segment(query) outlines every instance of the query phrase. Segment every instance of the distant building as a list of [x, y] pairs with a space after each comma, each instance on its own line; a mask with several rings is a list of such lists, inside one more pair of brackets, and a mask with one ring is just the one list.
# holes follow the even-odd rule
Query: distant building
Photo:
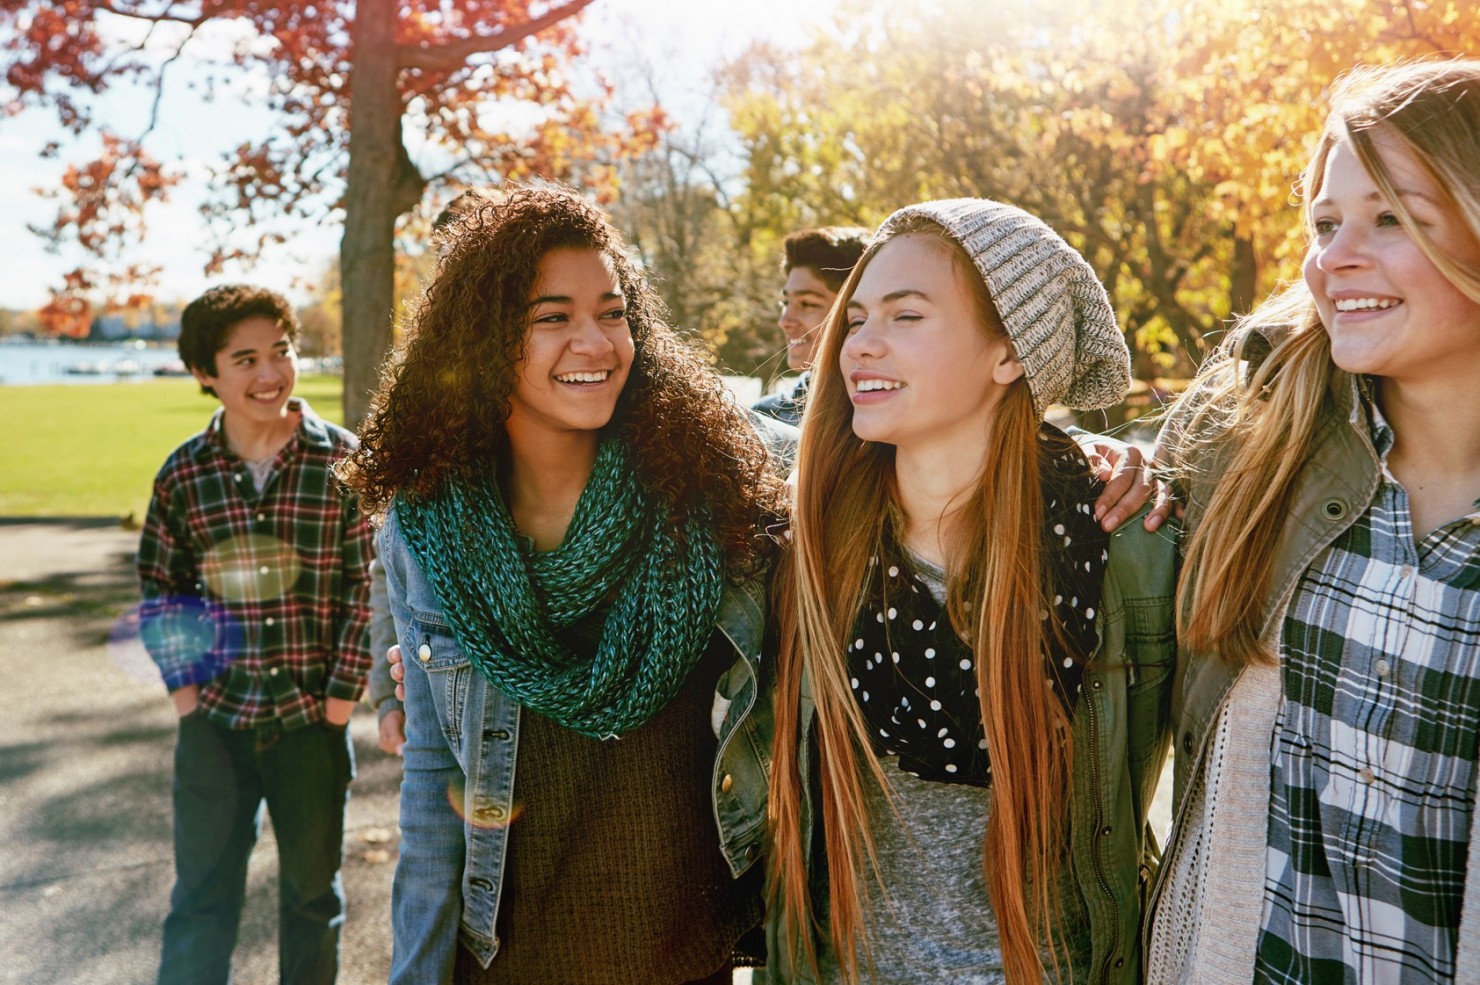
[[141, 312], [130, 315], [122, 314], [106, 314], [93, 317], [87, 337], [89, 341], [116, 341], [133, 338], [157, 341], [173, 341], [178, 338], [180, 327], [178, 311], [172, 308]]
[[88, 341], [115, 341], [123, 339], [130, 335], [130, 329], [121, 315], [99, 315], [94, 317], [91, 323], [87, 337]]

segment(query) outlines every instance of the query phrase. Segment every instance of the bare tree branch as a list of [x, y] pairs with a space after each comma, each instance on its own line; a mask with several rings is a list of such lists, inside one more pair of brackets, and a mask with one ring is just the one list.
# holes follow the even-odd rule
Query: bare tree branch
[[506, 27], [494, 34], [477, 35], [447, 44], [434, 46], [417, 46], [401, 45], [396, 48], [399, 67], [448, 72], [460, 69], [471, 55], [496, 51], [513, 45], [579, 12], [594, 0], [571, 0], [522, 25]]
[[1409, 31], [1408, 37], [1423, 42], [1436, 52], [1444, 50], [1439, 42], [1419, 28], [1411, 0], [1403, 0], [1401, 7], [1403, 13], [1408, 23]]
[[168, 8], [174, 4], [167, 4], [164, 12], [151, 14], [121, 7], [110, 0], [100, 0], [96, 4], [98, 9], [120, 17], [157, 23], [165, 22], [180, 23], [195, 27], [211, 19], [215, 15], [203, 13], [196, 17], [187, 17], [168, 13]]
[[180, 58], [186, 46], [194, 37], [196, 28], [192, 26], [189, 32], [176, 48], [174, 52], [160, 65], [155, 78], [155, 89], [152, 102], [149, 121], [145, 129], [137, 138], [137, 142], [142, 142], [156, 127], [159, 116], [159, 111], [164, 89], [165, 76], [170, 66]]

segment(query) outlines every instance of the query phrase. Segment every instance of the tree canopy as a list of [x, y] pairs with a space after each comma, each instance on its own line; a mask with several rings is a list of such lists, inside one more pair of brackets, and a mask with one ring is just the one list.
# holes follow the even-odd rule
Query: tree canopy
[[849, 0], [834, 25], [800, 53], [758, 45], [728, 67], [728, 107], [746, 155], [744, 190], [733, 207], [750, 217], [750, 243], [767, 251], [791, 228], [838, 223], [874, 225], [896, 207], [929, 198], [984, 196], [1007, 200], [1039, 215], [1085, 253], [1105, 282], [1138, 351], [1141, 376], [1194, 365], [1205, 339], [1295, 271], [1305, 241], [1290, 194], [1325, 115], [1324, 93], [1333, 79], [1356, 64], [1462, 52], [1480, 47], [1480, 21], [1461, 0], [1136, 0], [1111, 4], [1090, 0], [1004, 0], [991, 4], [952, 0], [915, 5]]
[[[613, 125], [605, 116], [611, 85], [594, 74], [583, 83], [574, 71], [585, 51], [571, 20], [593, 0], [312, 0], [11, 0], [0, 5], [0, 52], [6, 113], [46, 106], [71, 134], [96, 133], [101, 150], [93, 160], [69, 164], [59, 185], [55, 220], [41, 234], [80, 245], [90, 262], [66, 275], [47, 311], [61, 325], [94, 294], [137, 290], [154, 272], [127, 262], [128, 249], [146, 232], [150, 204], [165, 200], [181, 175], [149, 152], [165, 80], [203, 35], [226, 27], [231, 52], [194, 80], [206, 99], [225, 81], [251, 75], [277, 123], [262, 139], [244, 139], [215, 172], [205, 214], [220, 227], [263, 227], [254, 242], [217, 247], [207, 266], [217, 272], [227, 260], [249, 259], [278, 245], [285, 235], [266, 220], [284, 217], [306, 224], [344, 223], [341, 260], [346, 375], [346, 421], [360, 419], [390, 339], [396, 223], [444, 186], [492, 182], [535, 175], [574, 180], [610, 196], [619, 157], [646, 149], [665, 125], [659, 109], [635, 112]], [[142, 87], [154, 110], [142, 133], [120, 133], [94, 110], [100, 94], [126, 83]], [[423, 168], [413, 161], [406, 143], [420, 148]]]
[[1305, 238], [1291, 192], [1322, 122], [1329, 83], [1356, 64], [1480, 51], [1480, 23], [1469, 0], [1004, 0], [841, 0], [835, 19], [798, 48], [759, 43], [722, 67], [698, 117], [677, 128], [657, 107], [657, 68], [627, 115], [616, 113], [612, 82], [576, 82], [585, 52], [571, 19], [592, 0], [189, 0], [0, 0], [7, 112], [44, 104], [73, 133], [97, 132], [101, 152], [66, 169], [48, 236], [79, 242], [97, 262], [68, 275], [48, 313], [57, 322], [75, 316], [80, 297], [114, 285], [128, 298], [141, 276], [122, 245], [141, 234], [151, 204], [169, 195], [179, 175], [149, 152], [149, 133], [117, 134], [90, 109], [101, 92], [125, 82], [156, 90], [195, 39], [215, 23], [235, 26], [233, 53], [202, 82], [206, 90], [234, 74], [258, 73], [279, 126], [260, 141], [244, 141], [218, 170], [207, 214], [223, 225], [260, 224], [262, 241], [219, 249], [213, 263], [276, 246], [268, 216], [344, 225], [337, 294], [344, 326], [347, 419], [357, 420], [388, 340], [393, 284], [411, 290], [405, 257], [397, 283], [393, 256], [398, 227], [413, 254], [417, 203], [446, 200], [446, 187], [540, 174], [577, 181], [602, 198], [654, 274], [679, 326], [702, 334], [727, 369], [768, 373], [781, 346], [773, 324], [781, 239], [797, 227], [875, 224], [896, 207], [929, 198], [969, 195], [1003, 198], [1038, 214], [1084, 252], [1108, 286], [1144, 377], [1191, 371], [1211, 337], [1297, 270]]

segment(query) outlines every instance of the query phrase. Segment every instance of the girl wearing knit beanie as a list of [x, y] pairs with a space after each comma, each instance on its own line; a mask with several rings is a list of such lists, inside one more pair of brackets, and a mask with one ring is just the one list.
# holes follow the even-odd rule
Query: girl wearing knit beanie
[[1083, 258], [1038, 219], [1002, 203], [973, 199], [927, 203], [898, 211], [883, 224], [850, 277], [824, 329], [800, 448], [790, 550], [777, 569], [775, 593], [779, 641], [772, 785], [768, 942], [773, 980], [802, 982], [1037, 983], [1045, 980], [1131, 984], [1139, 980], [1140, 890], [1155, 857], [1145, 818], [1166, 750], [1165, 701], [1171, 680], [1174, 540], [1130, 522], [1107, 536], [1093, 517], [1097, 483], [1076, 443], [1042, 419], [1049, 404], [1099, 408], [1121, 400], [1129, 381], [1129, 353], [1104, 290]]
[[1185, 486], [1189, 536], [1178, 605], [1182, 674], [1176, 698], [1175, 825], [1154, 908], [1147, 967], [1153, 983], [1480, 982], [1480, 861], [1473, 850], [1480, 741], [1480, 290], [1480, 60], [1458, 59], [1355, 71], [1332, 87], [1332, 109], [1301, 183], [1309, 242], [1303, 277], [1249, 316], [1174, 409], [1161, 438], [1163, 457]]
[[710, 369], [662, 321], [662, 310], [603, 213], [570, 189], [535, 187], [472, 200], [449, 217], [442, 260], [379, 391], [359, 449], [343, 472], [367, 511], [384, 519], [379, 545], [401, 652], [406, 708], [401, 852], [394, 883], [392, 983], [727, 983], [738, 938], [759, 923], [765, 776], [757, 683], [768, 541], [759, 533], [785, 506], [776, 456], [791, 441], [782, 425], [751, 423]]

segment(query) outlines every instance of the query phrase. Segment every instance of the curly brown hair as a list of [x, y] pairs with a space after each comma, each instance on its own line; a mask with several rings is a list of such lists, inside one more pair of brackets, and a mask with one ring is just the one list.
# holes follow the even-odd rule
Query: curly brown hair
[[623, 291], [635, 352], [629, 377], [609, 428], [632, 449], [641, 479], [671, 510], [675, 532], [696, 509], [708, 509], [731, 576], [739, 577], [754, 571], [766, 552], [757, 528], [785, 510], [783, 485], [771, 457], [747, 416], [700, 354], [665, 324], [665, 308], [629, 258], [622, 237], [602, 212], [572, 189], [547, 184], [482, 198], [458, 212], [444, 232], [449, 249], [415, 311], [411, 327], [385, 368], [356, 452], [343, 461], [338, 472], [370, 515], [383, 516], [393, 497], [429, 498], [449, 482], [487, 477], [507, 453], [506, 422], [527, 335], [525, 317], [541, 259], [553, 249], [597, 249], [611, 262]]

